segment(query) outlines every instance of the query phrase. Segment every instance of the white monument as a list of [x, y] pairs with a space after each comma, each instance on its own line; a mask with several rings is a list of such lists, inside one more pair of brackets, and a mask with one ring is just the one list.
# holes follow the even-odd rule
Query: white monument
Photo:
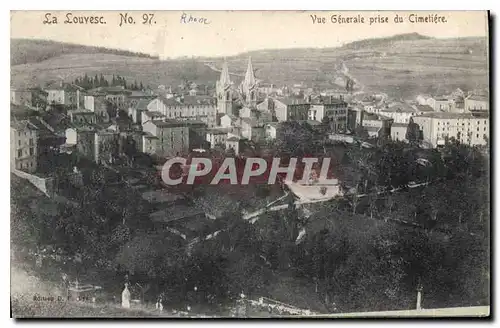
[[125, 308], [130, 308], [130, 299], [131, 295], [129, 290], [128, 289], [128, 285], [126, 282], [125, 287], [122, 293], [122, 307]]

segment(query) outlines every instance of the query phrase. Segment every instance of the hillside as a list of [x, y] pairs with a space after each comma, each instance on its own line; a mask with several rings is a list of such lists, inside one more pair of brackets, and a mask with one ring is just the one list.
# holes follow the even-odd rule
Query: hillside
[[[459, 87], [466, 89], [488, 87], [488, 39], [481, 38], [435, 39], [415, 34], [405, 34], [388, 38], [361, 40], [336, 48], [317, 48], [279, 49], [252, 51], [227, 58], [231, 73], [242, 74], [246, 68], [248, 56], [252, 57], [257, 78], [278, 85], [298, 83], [302, 82], [324, 88], [343, 88], [343, 75], [338, 71], [344, 62], [351, 73], [362, 85], [364, 89], [385, 92], [391, 95], [404, 97], [413, 95], [420, 92], [439, 93]], [[103, 73], [106, 76], [119, 74], [131, 80], [135, 79], [153, 87], [160, 84], [177, 85], [185, 78], [200, 83], [214, 85], [219, 74], [204, 64], [209, 63], [221, 68], [222, 58], [177, 59], [161, 60], [132, 54], [81, 46], [67, 48], [67, 45], [51, 42], [51, 47], [56, 48], [48, 58], [12, 66], [11, 74], [13, 86], [41, 84], [62, 78], [68, 81], [86, 73], [92, 75]], [[18, 58], [20, 49], [26, 53], [29, 46], [37, 50], [39, 41], [23, 40], [23, 47], [11, 47], [12, 58]], [[24, 62], [12, 59], [14, 63]], [[93, 49], [87, 51], [83, 48]], [[236, 82], [241, 78], [235, 78]]]
[[46, 40], [15, 39], [11, 39], [11, 65], [34, 63], [40, 62], [45, 60], [65, 54], [82, 53], [80, 54], [101, 53], [106, 53], [132, 57], [137, 57], [152, 58], [152, 56], [147, 54], [107, 48], [103, 47], [92, 47], [75, 44], [65, 43]]
[[406, 34], [401, 34], [389, 37], [379, 38], [365, 39], [348, 43], [341, 48], [350, 49], [355, 49], [355, 50], [364, 48], [381, 46], [385, 46], [390, 43], [401, 41], [411, 41], [428, 40], [433, 38], [421, 35], [417, 33], [410, 33]]

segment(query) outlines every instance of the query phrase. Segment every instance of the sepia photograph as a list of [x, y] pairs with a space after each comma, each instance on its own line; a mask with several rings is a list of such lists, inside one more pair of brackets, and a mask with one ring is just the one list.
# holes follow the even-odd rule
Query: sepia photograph
[[13, 319], [53, 318], [240, 319], [264, 318], [329, 319], [412, 318], [489, 318], [491, 301], [491, 237], [490, 12], [484, 11], [30, 11], [10, 11], [10, 312]]

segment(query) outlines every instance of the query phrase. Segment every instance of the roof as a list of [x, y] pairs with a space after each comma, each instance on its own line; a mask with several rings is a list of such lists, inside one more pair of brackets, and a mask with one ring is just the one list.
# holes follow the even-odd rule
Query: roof
[[227, 141], [236, 142], [234, 141], [239, 141], [240, 139], [240, 138], [233, 136], [231, 138], [230, 136], [227, 140]]
[[416, 109], [414, 108], [410, 105], [406, 103], [400, 102], [395, 102], [391, 104], [390, 103], [389, 108], [383, 109], [382, 112], [405, 112], [409, 113], [416, 112]]
[[146, 111], [145, 114], [150, 118], [154, 118], [161, 117], [165, 116], [160, 112], [156, 111]]
[[291, 105], [298, 105], [307, 104], [307, 101], [302, 98], [295, 98], [289, 97], [286, 97], [282, 98], [275, 98], [275, 100], [280, 102], [288, 106]]
[[179, 106], [182, 104], [173, 98], [167, 98], [164, 96], [158, 96], [158, 98], [157, 99], [162, 102], [165, 106]]
[[130, 94], [133, 92], [130, 90], [126, 89], [122, 86], [110, 86], [106, 87], [100, 87], [88, 90], [89, 93], [119, 93]]
[[56, 83], [49, 84], [46, 88], [45, 86], [45, 90], [62, 90], [71, 92], [75, 92], [78, 90], [82, 91], [85, 89], [81, 87], [74, 84], [67, 83], [63, 83], [61, 87], [60, 81]]
[[47, 92], [43, 90], [38, 87], [23, 88], [19, 88], [11, 87], [11, 91], [18, 92], [25, 92], [36, 93], [40, 93], [45, 95], [49, 94]]
[[306, 123], [312, 126], [317, 126], [322, 124], [321, 122], [314, 120], [301, 120], [297, 122], [302, 123]]
[[230, 114], [225, 114], [224, 116], [223, 114], [221, 118], [225, 116], [228, 116], [231, 120], [232, 121], [237, 121], [238, 119], [239, 118], [234, 115]]
[[465, 99], [479, 101], [483, 101], [487, 102], [488, 101], [488, 97], [477, 95], [472, 95], [468, 97]]
[[128, 95], [129, 97], [138, 98], [149, 98], [153, 97], [151, 95], [146, 93], [142, 91], [132, 90], [130, 94]]
[[485, 112], [477, 113], [464, 113], [444, 112], [431, 112], [429, 113], [425, 113], [421, 115], [413, 117], [415, 118], [424, 117], [430, 118], [449, 119], [475, 119], [479, 118], [484, 119], [488, 118], [489, 120], [489, 113]]
[[167, 119], [163, 120], [153, 120], [151, 121], [155, 126], [160, 127], [166, 127], [173, 126], [171, 127], [180, 126], [185, 126], [187, 125], [189, 121], [183, 121], [171, 119]]
[[10, 123], [11, 128], [15, 129], [19, 131], [28, 129], [29, 130], [38, 130], [38, 128], [30, 122], [27, 120], [24, 120], [20, 121], [16, 121], [18, 122], [12, 121], [11, 120], [11, 125]]
[[200, 120], [190, 119], [185, 119], [187, 120], [182, 120], [182, 122], [186, 123], [184, 124], [193, 125], [206, 125], [206, 123]]
[[29, 117], [28, 119], [31, 124], [37, 128], [42, 135], [46, 136], [50, 136], [54, 135], [54, 132], [52, 127], [45, 122], [43, 120], [41, 117]]
[[252, 118], [244, 117], [245, 118], [241, 118], [241, 121], [251, 126], [252, 127], [261, 127], [265, 124], [262, 123], [259, 123], [256, 119]]
[[434, 110], [431, 106], [427, 105], [416, 105], [416, 108], [420, 111], [425, 112], [429, 112], [434, 111]]
[[201, 105], [215, 105], [216, 102], [214, 97], [208, 96], [184, 96], [184, 98], [181, 104], [188, 105], [198, 106]]
[[226, 134], [231, 130], [228, 128], [213, 128], [211, 129], [207, 129], [207, 133], [216, 134]]
[[326, 105], [335, 104], [346, 104], [347, 106], [347, 103], [343, 100], [337, 98], [329, 97], [323, 97], [322, 99], [322, 103]]
[[371, 113], [365, 112], [363, 115], [363, 120], [377, 120], [379, 119], [378, 115], [377, 115], [373, 113]]
[[404, 128], [402, 127], [407, 128], [408, 126], [408, 124], [404, 123], [393, 123], [391, 126], [391, 130], [394, 126], [394, 128]]
[[383, 115], [380, 115], [379, 113], [378, 118], [378, 119], [383, 120], [392, 120], [394, 119]]
[[147, 110], [147, 107], [151, 101], [152, 100], [146, 99], [141, 99], [135, 104], [134, 109], [137, 110]]

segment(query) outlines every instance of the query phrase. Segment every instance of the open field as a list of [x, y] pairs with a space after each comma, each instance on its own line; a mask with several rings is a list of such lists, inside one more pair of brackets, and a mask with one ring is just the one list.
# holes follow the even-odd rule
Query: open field
[[[352, 73], [367, 90], [374, 90], [404, 97], [420, 92], [439, 93], [459, 87], [466, 89], [488, 87], [488, 75], [487, 38], [435, 39], [412, 34], [382, 39], [371, 39], [337, 48], [309, 48], [254, 51], [227, 58], [231, 74], [243, 74], [246, 68], [248, 57], [251, 55], [257, 78], [277, 85], [303, 83], [324, 88], [338, 88], [339, 68], [343, 61]], [[66, 50], [53, 50], [56, 46], [52, 43], [47, 59], [28, 62], [24, 64], [13, 65], [11, 71], [12, 85], [18, 86], [42, 84], [62, 78], [69, 82], [86, 73], [90, 76], [102, 73], [108, 78], [113, 74], [119, 74], [131, 81], [136, 80], [152, 87], [162, 84], [175, 86], [186, 79], [203, 84], [214, 85], [219, 74], [204, 64], [210, 63], [217, 67], [221, 66], [223, 58], [201, 58], [161, 60], [136, 56], [132, 54], [118, 54], [102, 52], [90, 47], [87, 53], [82, 46], [73, 52]], [[22, 54], [16, 44], [20, 40], [11, 40], [12, 63], [27, 62], [16, 59], [28, 51], [30, 42], [35, 50], [38, 46], [35, 40], [23, 40]], [[241, 77], [233, 77], [237, 84]], [[44, 54], [39, 54], [37, 59], [44, 58]], [[61, 44], [61, 48], [68, 49], [66, 45]]]

